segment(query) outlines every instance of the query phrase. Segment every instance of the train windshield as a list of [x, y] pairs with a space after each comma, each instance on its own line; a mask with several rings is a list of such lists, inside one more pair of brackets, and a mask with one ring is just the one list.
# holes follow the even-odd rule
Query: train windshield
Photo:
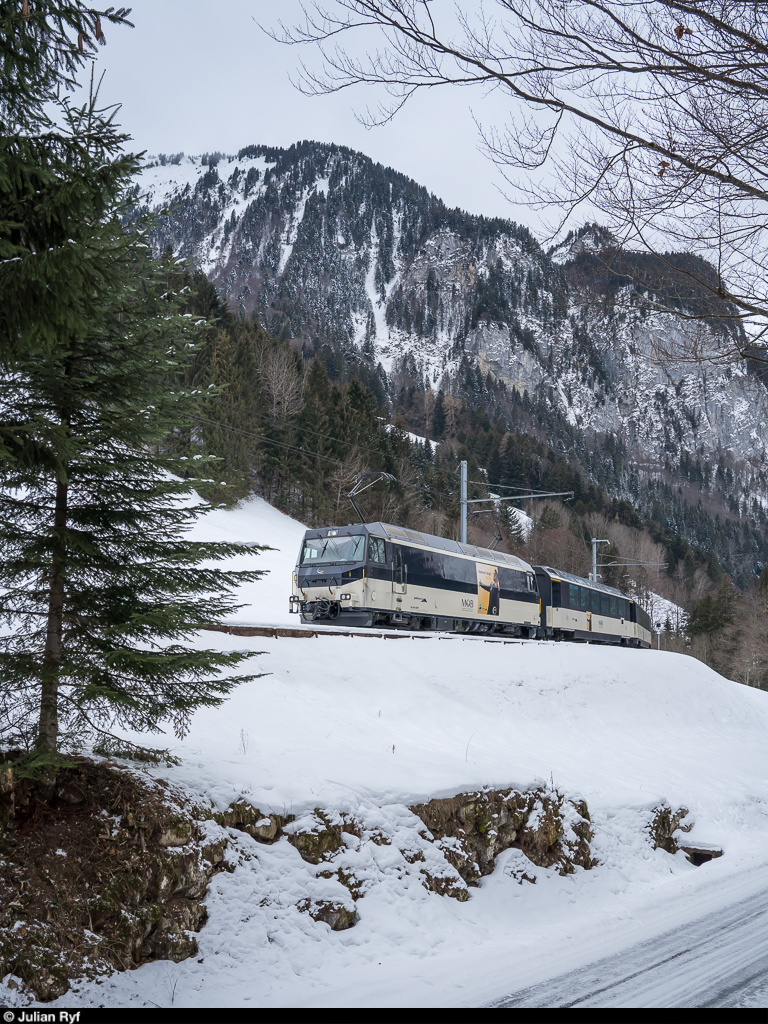
[[365, 538], [361, 535], [356, 536], [343, 536], [306, 539], [303, 546], [300, 565], [314, 565], [318, 564], [363, 561], [365, 556]]

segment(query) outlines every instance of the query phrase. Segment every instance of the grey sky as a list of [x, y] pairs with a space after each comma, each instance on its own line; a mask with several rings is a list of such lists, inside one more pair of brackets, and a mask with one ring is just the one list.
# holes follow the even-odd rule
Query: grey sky
[[419, 95], [387, 126], [367, 131], [353, 116], [375, 97], [363, 88], [323, 97], [305, 97], [289, 83], [289, 74], [296, 71], [300, 55], [312, 59], [311, 51], [278, 44], [263, 33], [254, 19], [275, 25], [278, 17], [289, 23], [300, 16], [298, 0], [227, 0], [133, 0], [134, 29], [112, 29], [98, 59], [98, 69], [106, 72], [101, 95], [104, 100], [123, 104], [118, 120], [135, 139], [135, 147], [153, 153], [182, 151], [191, 154], [213, 151], [234, 152], [245, 145], [257, 143], [285, 146], [304, 138], [347, 145], [412, 177], [448, 203], [476, 213], [507, 217], [537, 229], [538, 219], [526, 207], [508, 202], [499, 189], [509, 189], [499, 171], [478, 149], [478, 135], [471, 111], [486, 122], [503, 118], [503, 98], [452, 88]]

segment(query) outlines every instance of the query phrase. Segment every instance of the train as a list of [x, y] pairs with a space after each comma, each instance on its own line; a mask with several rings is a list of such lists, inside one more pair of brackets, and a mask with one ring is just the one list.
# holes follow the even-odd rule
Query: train
[[533, 566], [516, 556], [401, 527], [380, 522], [306, 530], [293, 576], [290, 608], [303, 622], [366, 627], [385, 627], [508, 636], [529, 639], [565, 640], [649, 648], [652, 640], [650, 617], [633, 598], [612, 587], [546, 566]]

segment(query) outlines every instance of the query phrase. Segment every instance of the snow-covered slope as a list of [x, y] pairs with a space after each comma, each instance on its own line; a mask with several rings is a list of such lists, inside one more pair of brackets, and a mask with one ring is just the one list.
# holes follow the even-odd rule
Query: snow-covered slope
[[[335, 878], [323, 878], [284, 838], [269, 846], [234, 832], [241, 860], [233, 873], [216, 876], [206, 897], [210, 918], [199, 937], [200, 958], [177, 964], [156, 962], [98, 984], [83, 984], [61, 1004], [221, 1006], [475, 1004], [683, 922], [752, 886], [750, 872], [767, 864], [768, 695], [726, 680], [691, 658], [671, 654], [535, 642], [497, 642], [450, 636], [246, 638], [210, 633], [197, 638], [201, 645], [254, 650], [246, 669], [269, 673], [243, 686], [220, 708], [200, 711], [183, 743], [164, 736], [182, 764], [154, 772], [222, 809], [240, 796], [266, 814], [346, 813], [362, 824], [361, 837], [348, 835], [338, 864], [361, 880], [365, 895], [354, 904], [360, 920], [349, 931], [335, 932], [296, 909], [300, 901], [342, 890]], [[591, 812], [597, 867], [567, 875], [527, 865], [537, 884], [520, 883], [522, 851], [508, 849], [464, 904], [425, 889], [419, 880], [419, 852], [428, 861], [439, 854], [423, 837], [424, 825], [407, 809], [416, 802], [486, 787], [535, 786], [585, 798]], [[289, 579], [303, 528], [256, 498], [232, 512], [215, 511], [196, 528], [201, 537], [255, 541], [279, 550], [258, 556], [270, 574], [243, 593], [242, 621], [288, 622]], [[689, 809], [691, 842], [722, 847], [724, 856], [695, 869], [684, 857], [653, 849], [644, 830], [655, 809], [664, 802]]]
[[298, 617], [289, 613], [289, 597], [291, 593], [291, 575], [299, 555], [305, 527], [274, 508], [261, 498], [256, 497], [231, 510], [213, 509], [198, 521], [191, 533], [191, 539], [226, 543], [234, 540], [264, 546], [270, 549], [251, 556], [241, 556], [226, 562], [228, 569], [260, 569], [266, 574], [256, 582], [243, 585], [236, 594], [241, 607], [229, 617], [228, 621], [240, 624], [281, 625], [300, 625]]
[[[316, 805], [318, 787], [339, 787], [330, 801], [336, 803], [361, 786], [385, 799], [418, 801], [481, 785], [525, 785], [542, 777], [615, 805], [638, 799], [644, 804], [663, 799], [695, 809], [704, 841], [719, 841], [717, 821], [726, 813], [735, 789], [760, 791], [768, 772], [768, 749], [763, 741], [768, 721], [768, 695], [722, 678], [693, 658], [675, 654], [539, 642], [512, 643], [446, 635], [327, 637], [297, 640], [230, 637], [211, 633], [200, 636], [200, 643], [266, 649], [254, 662], [270, 675], [237, 691], [222, 709], [200, 712], [187, 743], [206, 756], [211, 779], [225, 805], [247, 786], [254, 801], [265, 811], [291, 806], [294, 812]], [[238, 621], [298, 626], [298, 617], [288, 614], [290, 580], [304, 528], [257, 497], [233, 511], [216, 510], [198, 523], [197, 532], [210, 539], [243, 539], [269, 544], [277, 550], [254, 556], [255, 564], [270, 571], [262, 580], [243, 589]], [[219, 752], [235, 745], [241, 728], [254, 730], [250, 754], [222, 765]], [[203, 764], [199, 760], [189, 778], [191, 784]], [[282, 743], [283, 726], [290, 734], [290, 744]], [[271, 722], [270, 736], [263, 736], [264, 722]]]

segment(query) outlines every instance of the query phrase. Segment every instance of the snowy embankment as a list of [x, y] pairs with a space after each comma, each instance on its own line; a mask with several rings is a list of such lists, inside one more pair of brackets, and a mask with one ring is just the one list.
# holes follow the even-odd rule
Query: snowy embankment
[[[210, 920], [199, 935], [200, 957], [178, 964], [156, 962], [69, 994], [61, 1004], [153, 1005], [453, 1005], [489, 1000], [685, 921], [753, 885], [768, 861], [768, 695], [726, 680], [693, 659], [673, 654], [537, 642], [514, 643], [445, 636], [393, 637], [244, 638], [206, 632], [197, 643], [257, 651], [244, 670], [269, 673], [237, 690], [221, 708], [199, 711], [185, 740], [160, 737], [182, 761], [178, 767], [149, 770], [221, 810], [241, 797], [265, 814], [306, 816], [317, 808], [360, 824], [332, 865], [361, 881], [355, 927], [336, 932], [297, 909], [304, 900], [350, 898], [338, 881], [303, 859], [285, 837], [268, 846], [233, 831], [240, 862], [234, 873], [216, 876], [206, 898]], [[424, 838], [424, 824], [408, 810], [415, 803], [487, 787], [538, 787], [586, 799], [592, 819], [594, 867], [561, 877], [553, 868], [528, 868], [529, 882], [520, 883], [522, 852], [507, 849], [465, 903], [425, 889], [418, 870], [439, 854]], [[236, 510], [211, 512], [196, 528], [199, 537], [264, 542], [278, 549], [256, 559], [270, 574], [243, 591], [240, 622], [297, 625], [288, 612], [289, 580], [304, 529], [257, 498]], [[653, 849], [644, 828], [662, 803], [689, 808], [690, 843], [723, 849], [722, 857], [695, 869], [684, 856]]]

